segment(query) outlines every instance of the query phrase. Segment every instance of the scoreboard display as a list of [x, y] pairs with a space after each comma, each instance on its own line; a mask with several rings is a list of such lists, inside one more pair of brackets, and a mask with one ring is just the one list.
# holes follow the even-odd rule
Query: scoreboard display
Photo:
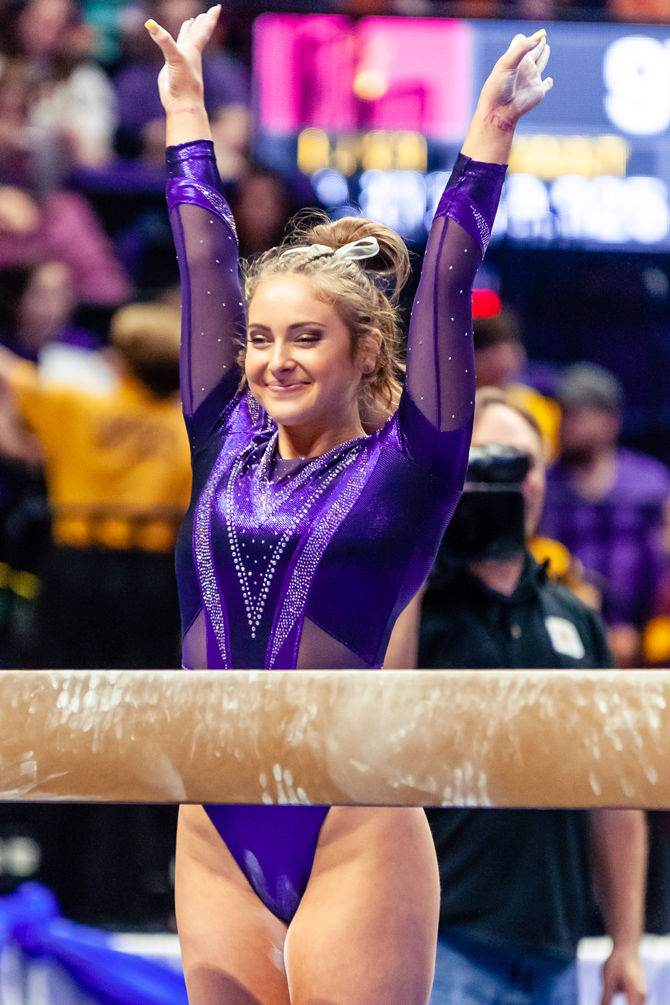
[[[409, 242], [423, 242], [451, 166], [464, 137], [479, 91], [492, 65], [518, 31], [529, 35], [540, 25], [529, 22], [377, 17], [355, 20], [339, 15], [264, 14], [256, 20], [254, 37], [255, 153], [260, 161], [286, 175], [307, 175], [318, 199], [335, 216], [359, 211], [395, 227]], [[670, 26], [559, 23], [546, 25], [551, 51], [548, 71], [556, 83], [541, 105], [520, 121], [493, 239], [546, 248], [670, 251]]]

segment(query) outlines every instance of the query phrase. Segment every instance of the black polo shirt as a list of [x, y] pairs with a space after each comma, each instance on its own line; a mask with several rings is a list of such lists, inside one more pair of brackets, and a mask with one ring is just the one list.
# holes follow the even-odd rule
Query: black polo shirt
[[[484, 942], [568, 962], [574, 957], [578, 940], [585, 934], [592, 912], [589, 865], [588, 816], [586, 811], [459, 809], [429, 809], [427, 813], [438, 855], [442, 890], [440, 928], [446, 934], [449, 929]], [[606, 668], [612, 665], [600, 619], [571, 593], [548, 578], [546, 571], [528, 555], [520, 582], [511, 597], [492, 591], [465, 569], [446, 570], [432, 578], [423, 601], [419, 659], [419, 667], [454, 669]]]

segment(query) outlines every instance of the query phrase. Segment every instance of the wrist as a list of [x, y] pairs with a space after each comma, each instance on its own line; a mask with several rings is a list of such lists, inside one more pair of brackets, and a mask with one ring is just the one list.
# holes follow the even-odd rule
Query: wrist
[[204, 139], [212, 139], [211, 131], [206, 111], [203, 105], [196, 102], [181, 101], [175, 102], [166, 109], [166, 145], [177, 145], [181, 143]]
[[165, 116], [170, 117], [182, 114], [206, 114], [204, 103], [202, 96], [195, 94], [189, 97], [185, 96], [167, 102], [165, 106]]
[[508, 164], [514, 136], [514, 127], [506, 128], [501, 128], [499, 124], [494, 124], [481, 119], [471, 125], [462, 147], [462, 153], [473, 160], [501, 164]]
[[195, 105], [181, 105], [177, 107], [170, 107], [166, 109], [166, 117], [169, 118], [184, 114], [196, 115], [199, 110]]
[[513, 133], [519, 120], [513, 117], [507, 109], [500, 107], [493, 107], [482, 114], [482, 120], [483, 126], [496, 130], [504, 134], [509, 134]]
[[612, 953], [621, 954], [630, 954], [639, 955], [640, 947], [641, 934], [628, 932], [622, 935], [612, 935]]

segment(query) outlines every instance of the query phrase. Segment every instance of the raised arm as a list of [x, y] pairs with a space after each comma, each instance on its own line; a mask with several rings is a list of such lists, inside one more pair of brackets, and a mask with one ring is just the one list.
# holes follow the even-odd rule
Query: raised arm
[[206, 400], [209, 405], [199, 413], [203, 421], [192, 425], [192, 434], [206, 436], [237, 387], [239, 375], [236, 359], [240, 341], [244, 333], [244, 314], [238, 269], [238, 248], [233, 217], [223, 195], [214, 155], [211, 132], [203, 99], [202, 52], [214, 29], [221, 9], [217, 6], [183, 24], [176, 39], [151, 19], [145, 24], [166, 59], [158, 78], [159, 93], [165, 110], [168, 174], [167, 196], [181, 279], [182, 313], [181, 388], [185, 415], [191, 419]]
[[551, 78], [541, 79], [550, 52], [543, 29], [532, 36], [517, 35], [493, 69], [483, 87], [463, 148], [435, 215], [427, 245], [422, 272], [410, 322], [407, 367], [407, 391], [416, 408], [438, 433], [456, 433], [458, 438], [444, 436], [431, 444], [432, 457], [423, 458], [428, 463], [450, 463], [456, 449], [464, 464], [466, 456], [459, 439], [468, 440], [473, 409], [475, 384], [471, 297], [474, 278], [488, 244], [516, 125], [520, 118], [539, 103], [552, 85]]

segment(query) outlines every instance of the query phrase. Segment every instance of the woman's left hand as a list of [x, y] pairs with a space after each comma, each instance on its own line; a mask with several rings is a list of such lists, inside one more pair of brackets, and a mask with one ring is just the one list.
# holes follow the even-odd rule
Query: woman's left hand
[[521, 117], [538, 105], [553, 85], [552, 77], [542, 78], [542, 73], [546, 67], [550, 52], [544, 29], [531, 36], [516, 35], [507, 50], [496, 63], [482, 89], [480, 100], [486, 115], [503, 119], [512, 129]]

